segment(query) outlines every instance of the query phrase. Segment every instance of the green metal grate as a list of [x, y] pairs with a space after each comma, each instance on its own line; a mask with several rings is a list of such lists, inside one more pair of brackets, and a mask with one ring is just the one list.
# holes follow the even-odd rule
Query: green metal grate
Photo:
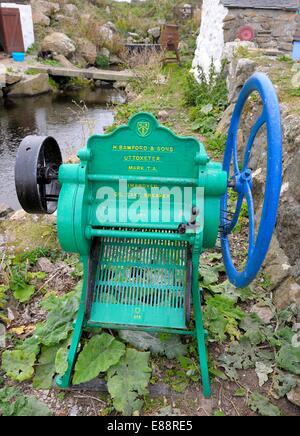
[[92, 323], [127, 325], [182, 329], [186, 327], [186, 309], [189, 296], [189, 281], [187, 263], [188, 244], [184, 242], [137, 239], [102, 238], [101, 242], [99, 263], [97, 267], [90, 317]]

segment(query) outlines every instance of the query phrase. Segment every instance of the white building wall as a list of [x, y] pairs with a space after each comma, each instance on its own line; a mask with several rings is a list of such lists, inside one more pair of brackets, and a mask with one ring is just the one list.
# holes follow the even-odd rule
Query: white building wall
[[32, 9], [30, 5], [24, 5], [12, 3], [2, 3], [1, 1], [1, 7], [12, 8], [16, 8], [20, 10], [20, 14], [22, 29], [24, 44], [25, 51], [26, 51], [35, 43], [34, 32], [32, 14]]
[[201, 67], [208, 78], [208, 75], [212, 60], [218, 72], [221, 70], [222, 64], [222, 58], [224, 46], [225, 45], [224, 38], [223, 22], [229, 11], [221, 4], [220, 0], [204, 0], [202, 10], [202, 19], [200, 33], [197, 39], [197, 46], [193, 63], [193, 71], [197, 79], [198, 75], [198, 67]]

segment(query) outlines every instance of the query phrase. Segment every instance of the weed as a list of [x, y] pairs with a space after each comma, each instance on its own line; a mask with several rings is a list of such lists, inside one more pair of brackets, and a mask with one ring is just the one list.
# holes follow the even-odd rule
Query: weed
[[98, 68], [107, 69], [109, 66], [109, 58], [107, 56], [103, 55], [98, 55], [96, 61], [96, 65]]
[[57, 67], [61, 66], [60, 62], [57, 61], [52, 59], [43, 59], [38, 61], [44, 65], [55, 67]]
[[27, 51], [27, 55], [32, 55], [36, 54], [39, 50], [39, 47], [37, 43], [32, 44], [30, 47], [29, 47]]
[[287, 55], [284, 55], [280, 56], [277, 58], [279, 62], [293, 63], [293, 59], [289, 56]]
[[49, 77], [48, 81], [51, 88], [55, 90], [59, 88], [59, 84], [51, 77]]
[[248, 48], [242, 46], [238, 48], [235, 53], [235, 57], [238, 58], [249, 58], [250, 56], [250, 52]]
[[26, 70], [25, 73], [27, 75], [36, 75], [40, 73], [36, 70], [37, 69], [32, 68], [30, 68]]
[[[192, 107], [190, 114], [193, 121], [192, 129], [208, 137], [214, 134], [215, 131], [223, 113], [228, 103], [228, 94], [224, 66], [220, 74], [217, 73], [213, 64], [212, 63], [209, 74], [207, 78], [203, 70], [199, 69], [198, 81], [192, 74], [189, 75], [185, 90], [185, 105]], [[212, 145], [217, 138], [219, 143], [220, 137], [215, 137], [210, 141]], [[224, 138], [222, 138], [222, 142], [224, 142]]]
[[300, 97], [300, 87], [296, 87], [298, 88], [295, 88], [288, 90], [288, 94], [291, 96], [296, 97]]

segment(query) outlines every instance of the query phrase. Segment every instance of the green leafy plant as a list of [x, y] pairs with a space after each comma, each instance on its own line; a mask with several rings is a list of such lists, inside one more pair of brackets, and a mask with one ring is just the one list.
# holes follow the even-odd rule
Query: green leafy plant
[[38, 61], [44, 65], [55, 67], [57, 67], [61, 66], [61, 63], [59, 61], [52, 59], [41, 59]]
[[98, 68], [105, 69], [109, 68], [110, 62], [108, 57], [104, 55], [98, 55], [96, 59], [96, 65]]
[[281, 416], [282, 414], [281, 410], [276, 406], [270, 402], [267, 398], [260, 394], [256, 392], [253, 392], [249, 398], [248, 403], [248, 404], [252, 411], [257, 412], [261, 415], [264, 416]]
[[294, 347], [290, 344], [286, 344], [281, 348], [276, 356], [276, 362], [279, 368], [283, 369], [297, 375], [300, 375], [300, 346], [296, 347]]
[[230, 280], [225, 280], [224, 282], [217, 284], [212, 284], [206, 287], [212, 294], [221, 294], [231, 299], [237, 303], [239, 299], [243, 302], [250, 300], [254, 300], [256, 296], [254, 292], [251, 287], [241, 288], [237, 288], [228, 281]]
[[51, 416], [52, 413], [48, 407], [44, 404], [33, 397], [24, 395], [17, 389], [14, 387], [6, 387], [1, 389], [0, 390], [0, 416]]
[[35, 375], [33, 381], [33, 387], [36, 389], [48, 389], [52, 386], [52, 382], [55, 371], [55, 361], [59, 346], [57, 345], [52, 347], [47, 347], [43, 346], [41, 350], [41, 354], [38, 360], [36, 367]]
[[7, 376], [16, 381], [21, 382], [28, 380], [32, 378], [34, 374], [34, 366], [36, 358], [35, 353], [29, 353], [25, 351], [21, 350], [14, 350], [12, 351], [5, 351], [2, 355], [2, 369], [6, 372]]
[[300, 97], [300, 87], [298, 87], [296, 88], [290, 89], [288, 92], [290, 96], [295, 97]]
[[78, 358], [75, 368], [75, 372], [72, 384], [77, 385], [94, 379], [101, 373], [107, 372], [110, 367], [117, 364], [125, 353], [125, 345], [118, 341], [112, 336], [104, 332], [103, 334], [95, 336], [87, 343]]
[[286, 395], [293, 389], [297, 386], [297, 379], [294, 375], [287, 373], [281, 372], [277, 374], [276, 374], [274, 378], [273, 379], [273, 387], [275, 394], [275, 398], [280, 399], [278, 398], [282, 398]]
[[283, 62], [289, 63], [293, 63], [293, 60], [291, 56], [285, 55], [281, 55], [283, 56], [279, 56], [277, 57], [278, 61]]
[[216, 295], [206, 298], [206, 306], [204, 312], [204, 317], [205, 325], [209, 332], [211, 340], [222, 342], [229, 336], [231, 340], [240, 338], [241, 334], [237, 324], [244, 318], [245, 314], [241, 309], [237, 307], [232, 299], [221, 295]]
[[210, 139], [210, 145], [220, 148], [220, 147], [225, 145], [225, 139], [222, 135], [216, 136], [215, 131], [224, 111], [228, 104], [228, 95], [225, 72], [225, 64], [220, 74], [217, 73], [213, 63], [212, 62], [208, 78], [202, 69], [199, 69], [198, 74], [198, 80], [196, 80], [193, 74], [189, 74], [185, 89], [185, 104], [193, 108], [191, 111], [191, 117], [193, 122], [192, 127], [193, 130], [198, 131]]
[[40, 257], [45, 257], [50, 254], [50, 250], [43, 248], [37, 248], [33, 250], [23, 253], [12, 258], [9, 267], [9, 273], [10, 277], [9, 282], [9, 287], [13, 293], [15, 299], [22, 303], [25, 303], [30, 300], [35, 291], [37, 283], [41, 281], [45, 278], [45, 273], [32, 271], [32, 267], [34, 267]]
[[224, 369], [227, 376], [232, 380], [238, 380], [238, 375], [237, 370], [248, 369], [255, 368], [256, 362], [262, 362], [268, 364], [274, 360], [274, 355], [271, 351], [265, 350], [261, 350], [256, 346], [252, 345], [249, 339], [245, 337], [241, 337], [240, 342], [233, 342], [228, 348], [226, 352], [221, 355], [218, 359], [218, 364]]
[[50, 311], [45, 322], [37, 325], [35, 333], [40, 338], [40, 343], [48, 347], [54, 346], [67, 339], [72, 329], [72, 324], [79, 307], [79, 294], [82, 284], [80, 283], [75, 291], [69, 293], [62, 297], [58, 297], [54, 294], [49, 295], [42, 304], [43, 309]]
[[118, 332], [121, 339], [130, 344], [136, 348], [141, 351], [149, 351], [155, 355], [165, 356], [169, 359], [174, 359], [181, 355], [185, 355], [187, 350], [185, 345], [181, 341], [180, 337], [176, 335], [161, 334], [161, 335], [146, 333], [148, 332], [141, 332], [129, 331], [126, 330]]
[[115, 409], [125, 415], [131, 415], [141, 409], [143, 402], [141, 398], [149, 393], [147, 387], [150, 381], [151, 373], [151, 369], [148, 364], [150, 355], [150, 353], [143, 352], [139, 352], [133, 349], [127, 349], [126, 353], [122, 358], [118, 364], [110, 368], [108, 372], [108, 390], [112, 398]]
[[81, 286], [81, 282], [75, 290], [62, 297], [52, 294], [47, 297], [42, 303], [42, 307], [49, 312], [46, 321], [37, 325], [34, 336], [23, 341], [17, 344], [14, 350], [6, 350], [2, 355], [2, 368], [9, 377], [16, 381], [22, 382], [30, 379], [34, 376], [36, 360], [42, 350], [38, 363], [34, 381], [35, 386], [40, 388], [47, 389], [51, 387], [53, 376], [55, 372], [55, 366], [56, 354], [63, 345], [63, 341], [67, 340], [72, 329], [72, 324], [78, 310]]

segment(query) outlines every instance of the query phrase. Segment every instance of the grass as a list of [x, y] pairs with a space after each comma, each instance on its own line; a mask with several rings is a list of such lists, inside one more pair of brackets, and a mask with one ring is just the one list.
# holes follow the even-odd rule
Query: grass
[[276, 87], [280, 101], [288, 105], [291, 112], [298, 114], [300, 113], [299, 103], [300, 87], [296, 87], [293, 84], [293, 79], [298, 71], [294, 71], [294, 67], [295, 63], [290, 56], [284, 55], [278, 56], [277, 58], [273, 58], [266, 56], [259, 50], [246, 50], [244, 48], [237, 50], [237, 57], [245, 57], [256, 61], [260, 68], [266, 68], [269, 76], [271, 80]]
[[[58, 22], [52, 21], [52, 26], [53, 30], [66, 33], [68, 36], [76, 41], [76, 38], [84, 38], [94, 43], [99, 49], [105, 47], [109, 49], [112, 54], [120, 55], [124, 49], [124, 45], [123, 40], [127, 38], [129, 32], [138, 33], [141, 39], [147, 37], [149, 28], [159, 25], [159, 20], [165, 20], [167, 22], [180, 24], [180, 33], [182, 41], [189, 37], [188, 47], [194, 49], [195, 37], [194, 33], [199, 26], [199, 20], [192, 19], [184, 21], [179, 21], [174, 13], [174, 7], [179, 5], [177, 0], [148, 0], [141, 2], [124, 3], [120, 2], [113, 2], [110, 0], [96, 0], [83, 2], [80, 0], [71, 1], [78, 7], [81, 12], [80, 16], [74, 22], [67, 20]], [[112, 40], [102, 37], [99, 31], [99, 27], [109, 21], [114, 23], [118, 31], [119, 35], [115, 35]], [[44, 26], [36, 26], [36, 30], [37, 42], [34, 47], [30, 49], [29, 54], [35, 54], [38, 50], [40, 43], [46, 34]], [[197, 0], [191, 0], [191, 4], [199, 6]]]
[[57, 67], [61, 66], [61, 63], [55, 60], [49, 59], [43, 59], [41, 60], [40, 58], [39, 62], [44, 65], [55, 67]]
[[36, 75], [40, 73], [36, 70], [37, 69], [32, 68], [30, 68], [26, 70], [25, 73], [27, 75]]

